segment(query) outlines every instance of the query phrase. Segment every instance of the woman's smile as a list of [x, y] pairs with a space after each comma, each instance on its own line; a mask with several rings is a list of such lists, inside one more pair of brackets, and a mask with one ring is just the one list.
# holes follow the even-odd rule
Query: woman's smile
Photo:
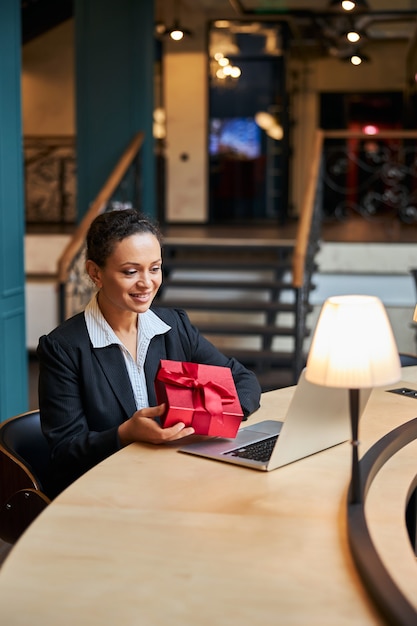
[[142, 302], [147, 302], [151, 297], [153, 300], [153, 293], [151, 292], [138, 292], [134, 293], [131, 293], [130, 296], [135, 300]]

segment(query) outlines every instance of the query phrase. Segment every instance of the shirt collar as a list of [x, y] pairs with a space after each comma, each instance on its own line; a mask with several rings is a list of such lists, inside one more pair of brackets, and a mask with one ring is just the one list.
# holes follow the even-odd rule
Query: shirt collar
[[[85, 309], [84, 314], [88, 332], [94, 348], [100, 348], [108, 346], [115, 343], [121, 345], [122, 343], [104, 317], [99, 307], [97, 300], [97, 294], [94, 294]], [[142, 337], [146, 338], [149, 340], [155, 336], [168, 332], [171, 328], [152, 311], [149, 308], [146, 312], [138, 315], [138, 321]]]

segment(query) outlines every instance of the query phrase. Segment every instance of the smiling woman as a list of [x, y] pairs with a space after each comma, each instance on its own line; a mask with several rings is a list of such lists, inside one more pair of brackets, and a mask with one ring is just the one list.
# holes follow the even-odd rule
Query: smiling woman
[[161, 444], [193, 435], [194, 430], [180, 421], [166, 428], [161, 427], [159, 419], [165, 409], [163, 404], [157, 405], [154, 382], [161, 359], [192, 362], [228, 367], [231, 371], [245, 418], [259, 407], [260, 387], [255, 375], [235, 359], [226, 357], [201, 335], [183, 310], [153, 307], [153, 301], [162, 281], [161, 237], [156, 225], [132, 209], [101, 214], [93, 221], [88, 232], [86, 270], [98, 289], [84, 311], [72, 317], [39, 341], [39, 405], [43, 430], [49, 443], [57, 493], [87, 470], [125, 445], [137, 441]]
[[[91, 231], [87, 239], [87, 256], [86, 271], [98, 289], [97, 302], [101, 312], [116, 334], [129, 351], [131, 356], [136, 360], [138, 327], [137, 315], [148, 310], [154, 299], [162, 281], [162, 264], [160, 240], [156, 233], [149, 230], [139, 231], [129, 235], [120, 240], [115, 239], [116, 233], [101, 234], [100, 222], [96, 233]], [[100, 247], [98, 256], [94, 240], [100, 235], [108, 256], [101, 260]], [[148, 223], [139, 221], [136, 226], [148, 229]], [[123, 214], [115, 213], [116, 218]]]

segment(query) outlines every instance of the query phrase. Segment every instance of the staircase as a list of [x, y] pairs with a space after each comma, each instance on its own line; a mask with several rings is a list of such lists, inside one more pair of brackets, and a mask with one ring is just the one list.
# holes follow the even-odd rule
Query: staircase
[[[252, 233], [227, 237], [222, 234], [201, 236], [188, 232], [189, 237], [167, 236], [164, 241], [164, 281], [155, 301], [157, 305], [183, 308], [203, 334], [227, 356], [234, 356], [257, 374], [263, 391], [295, 384], [305, 362], [304, 341], [309, 333], [306, 322], [311, 309], [309, 301], [321, 228], [322, 186], [320, 174], [322, 156], [323, 132], [318, 130], [312, 150], [311, 171], [305, 185], [304, 198], [297, 221], [295, 236], [291, 239], [280, 239], [271, 231], [259, 238], [251, 237]], [[142, 133], [136, 133], [81, 222], [58, 262], [59, 317], [61, 321], [83, 309], [91, 294], [91, 281], [85, 282], [84, 261], [85, 235], [93, 219], [115, 200], [117, 191], [132, 165], [137, 163], [144, 137]]]
[[227, 356], [233, 356], [255, 372], [264, 391], [294, 384], [304, 363], [303, 343], [309, 332], [306, 323], [306, 317], [310, 310], [309, 295], [313, 287], [311, 279], [315, 266], [312, 258], [304, 277], [303, 287], [294, 287], [292, 279], [292, 266], [295, 243], [291, 241], [266, 239], [214, 239], [176, 240], [172, 238], [164, 241], [164, 280], [155, 305], [184, 308], [199, 330]]

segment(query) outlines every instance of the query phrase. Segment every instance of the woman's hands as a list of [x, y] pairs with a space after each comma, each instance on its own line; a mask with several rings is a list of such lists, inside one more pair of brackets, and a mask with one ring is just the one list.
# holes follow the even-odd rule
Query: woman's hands
[[162, 428], [155, 419], [164, 413], [165, 404], [162, 404], [157, 406], [141, 409], [135, 412], [131, 418], [119, 426], [118, 432], [122, 447], [134, 442], [143, 442], [157, 444], [169, 442], [186, 437], [194, 433], [193, 427], [186, 427], [184, 423], [180, 422], [168, 428]]

